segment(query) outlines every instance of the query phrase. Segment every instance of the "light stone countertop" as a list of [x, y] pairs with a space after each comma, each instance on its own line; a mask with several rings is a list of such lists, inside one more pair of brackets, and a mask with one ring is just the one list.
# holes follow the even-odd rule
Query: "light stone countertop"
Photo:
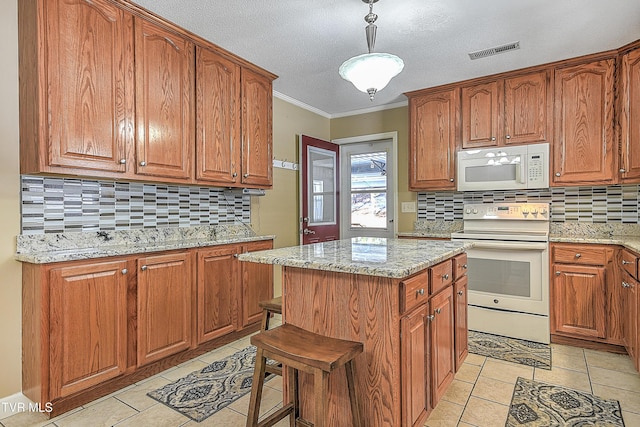
[[240, 254], [239, 259], [243, 261], [346, 273], [395, 278], [405, 278], [462, 252], [471, 247], [472, 243], [435, 240], [392, 239], [364, 237], [347, 239], [301, 246], [290, 247]]
[[40, 264], [107, 257], [149, 253], [155, 252], [230, 244], [274, 239], [276, 236], [259, 236], [248, 226], [241, 224], [231, 224], [227, 225], [163, 228], [120, 231], [96, 232], [75, 232], [55, 234], [33, 235], [17, 235], [17, 249], [14, 259], [21, 262]]

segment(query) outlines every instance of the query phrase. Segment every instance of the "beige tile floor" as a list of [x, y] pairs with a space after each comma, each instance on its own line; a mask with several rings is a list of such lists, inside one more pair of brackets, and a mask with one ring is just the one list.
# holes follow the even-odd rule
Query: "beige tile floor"
[[[568, 387], [589, 392], [604, 398], [620, 400], [624, 420], [627, 427], [640, 426], [640, 375], [634, 369], [629, 357], [590, 350], [552, 344], [552, 371], [533, 368], [470, 354], [445, 395], [430, 416], [425, 425], [432, 427], [458, 426], [503, 427], [517, 376]], [[118, 391], [53, 419], [47, 419], [40, 413], [20, 413], [4, 419], [0, 423], [4, 427], [44, 426], [49, 427], [139, 426], [168, 427], [241, 427], [245, 425], [249, 398], [248, 394], [199, 424], [146, 396], [146, 392], [160, 387], [208, 364], [246, 347], [249, 343], [248, 337], [237, 341]], [[281, 405], [282, 382], [278, 376], [268, 382], [263, 397], [262, 414], [271, 413]], [[286, 418], [276, 426], [285, 427], [289, 424]]]

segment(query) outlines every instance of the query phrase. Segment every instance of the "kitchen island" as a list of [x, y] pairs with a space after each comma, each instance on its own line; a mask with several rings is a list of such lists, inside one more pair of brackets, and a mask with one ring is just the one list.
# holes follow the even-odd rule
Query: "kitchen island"
[[[459, 242], [373, 238], [354, 238], [323, 243], [242, 254], [239, 260], [283, 266], [283, 321], [313, 332], [337, 338], [363, 342], [365, 351], [355, 359], [356, 390], [360, 397], [361, 412], [364, 425], [372, 427], [421, 425], [453, 379], [453, 372], [466, 355], [466, 250], [471, 244]], [[339, 427], [351, 418], [345, 375], [341, 369], [330, 377], [329, 425]], [[302, 374], [300, 378], [302, 417], [313, 422], [312, 379]], [[455, 295], [461, 297], [457, 305]]]

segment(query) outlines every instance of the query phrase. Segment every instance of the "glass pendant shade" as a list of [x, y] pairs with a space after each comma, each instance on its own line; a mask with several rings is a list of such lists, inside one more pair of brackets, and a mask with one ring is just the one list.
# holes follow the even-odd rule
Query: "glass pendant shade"
[[349, 81], [359, 90], [369, 94], [371, 99], [376, 92], [384, 88], [390, 81], [390, 80], [401, 72], [404, 66], [404, 62], [398, 57], [394, 55], [386, 53], [368, 53], [350, 58], [341, 65], [339, 69], [339, 73], [343, 79]]

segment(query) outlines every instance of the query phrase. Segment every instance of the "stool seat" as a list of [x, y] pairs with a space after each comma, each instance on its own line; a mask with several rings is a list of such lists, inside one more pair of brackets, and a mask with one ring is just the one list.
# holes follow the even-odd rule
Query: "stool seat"
[[[251, 344], [263, 349], [271, 354], [274, 359], [284, 362], [283, 357], [288, 362], [295, 362], [306, 367], [321, 369], [326, 372], [330, 372], [343, 365], [363, 351], [363, 343], [337, 339], [316, 334], [289, 324], [285, 324], [277, 328], [254, 335], [250, 338]], [[309, 371], [309, 369], [297, 369]]]
[[265, 310], [275, 313], [282, 314], [282, 298], [281, 296], [268, 300], [259, 302], [259, 307]]
[[[290, 415], [290, 426], [302, 425], [320, 427], [326, 427], [327, 420], [329, 373], [344, 365], [346, 376], [352, 415], [351, 426], [361, 427], [361, 421], [353, 369], [354, 358], [364, 351], [362, 343], [319, 335], [289, 324], [284, 324], [277, 328], [260, 332], [249, 339], [256, 348], [256, 358], [246, 427], [268, 427], [274, 425], [280, 420]], [[290, 401], [277, 411], [258, 423], [267, 357], [280, 362], [288, 369], [288, 384]], [[298, 371], [312, 374], [314, 379], [314, 391], [315, 425], [299, 417]]]

